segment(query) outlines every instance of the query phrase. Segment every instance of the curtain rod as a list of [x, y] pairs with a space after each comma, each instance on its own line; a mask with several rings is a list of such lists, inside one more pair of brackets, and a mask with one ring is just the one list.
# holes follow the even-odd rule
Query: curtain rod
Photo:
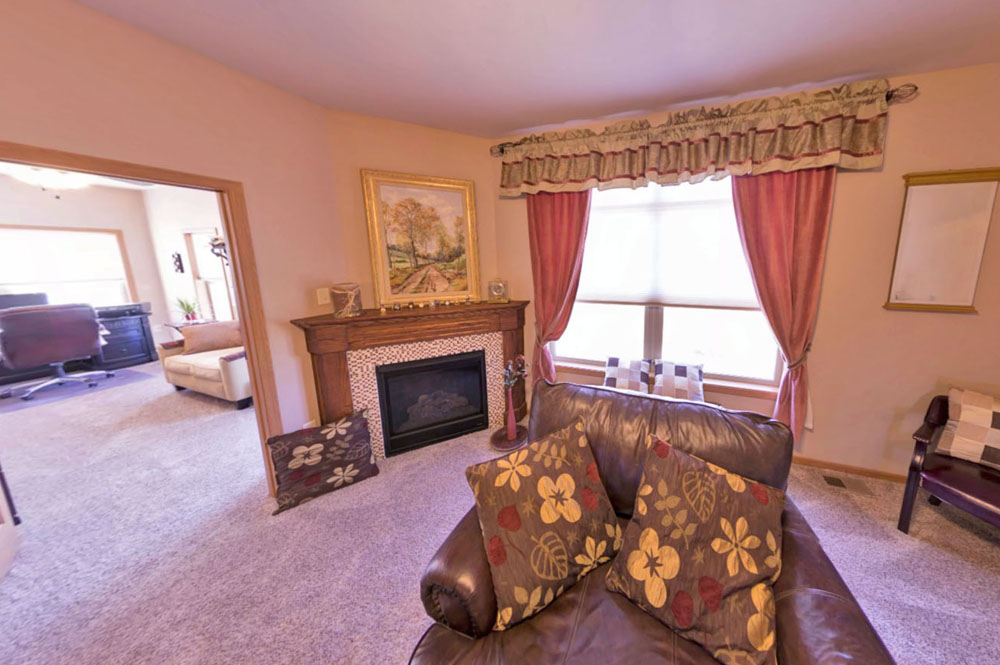
[[[917, 93], [919, 89], [917, 85], [910, 83], [906, 83], [890, 89], [885, 92], [885, 99], [888, 104], [904, 103], [911, 100]], [[502, 143], [491, 146], [490, 150], [490, 154], [495, 157], [502, 157], [508, 149], [524, 144], [530, 139], [531, 134], [516, 141]]]

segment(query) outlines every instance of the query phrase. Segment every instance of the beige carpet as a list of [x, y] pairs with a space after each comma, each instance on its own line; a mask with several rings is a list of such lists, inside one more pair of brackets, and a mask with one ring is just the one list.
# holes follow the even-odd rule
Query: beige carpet
[[[0, 664], [93, 665], [175, 663], [206, 665], [239, 663], [300, 664], [403, 663], [429, 622], [419, 602], [418, 579], [429, 557], [472, 501], [462, 473], [466, 465], [492, 457], [483, 432], [386, 460], [379, 476], [272, 518], [251, 411], [236, 412], [226, 403], [188, 392], [176, 393], [159, 378], [0, 416], [0, 454], [23, 518], [24, 542], [9, 576], [0, 583]], [[995, 614], [1000, 604], [1000, 534], [947, 507], [931, 508], [922, 498], [910, 537], [893, 528], [902, 486], [836, 474], [847, 481], [847, 489], [829, 487], [815, 469], [795, 468], [791, 490], [900, 663], [991, 663], [1000, 660]]]

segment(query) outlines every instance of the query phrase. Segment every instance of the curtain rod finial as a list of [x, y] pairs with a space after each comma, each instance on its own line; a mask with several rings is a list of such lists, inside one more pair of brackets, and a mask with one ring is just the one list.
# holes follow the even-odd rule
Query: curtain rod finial
[[916, 84], [906, 83], [891, 89], [886, 92], [886, 101], [891, 104], [908, 102], [917, 95], [919, 88]]

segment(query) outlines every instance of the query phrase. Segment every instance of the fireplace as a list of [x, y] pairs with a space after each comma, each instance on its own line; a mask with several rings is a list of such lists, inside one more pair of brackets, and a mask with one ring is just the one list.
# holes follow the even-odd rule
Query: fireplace
[[[488, 427], [495, 428], [503, 427], [506, 402], [502, 373], [508, 361], [524, 353], [523, 325], [527, 301], [513, 301], [506, 303], [480, 303], [395, 310], [366, 309], [358, 316], [341, 318], [328, 314], [292, 321], [304, 332], [307, 348], [311, 354], [321, 423], [330, 423], [359, 410], [367, 411], [373, 452], [376, 458], [384, 458], [382, 414], [376, 368], [380, 366], [481, 350], [485, 351]], [[515, 416], [519, 419], [526, 415], [525, 382], [519, 382], [512, 391]]]
[[377, 366], [375, 370], [377, 383], [385, 454], [389, 456], [472, 432], [487, 428], [489, 424], [486, 381], [486, 356], [483, 350]]

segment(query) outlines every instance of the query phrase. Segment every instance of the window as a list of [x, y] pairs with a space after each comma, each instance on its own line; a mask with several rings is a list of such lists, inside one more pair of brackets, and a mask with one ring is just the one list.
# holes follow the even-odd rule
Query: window
[[226, 267], [222, 258], [212, 253], [211, 242], [218, 234], [214, 231], [206, 231], [188, 232], [184, 234], [200, 311], [203, 317], [224, 321], [233, 320], [235, 310]]
[[133, 301], [120, 232], [115, 230], [71, 230], [47, 227], [32, 228], [20, 227], [0, 227], [0, 293], [46, 293], [50, 304], [86, 303], [96, 306], [123, 304]]
[[609, 355], [630, 358], [650, 357], [703, 364], [709, 376], [775, 383], [780, 369], [778, 349], [766, 319], [759, 307], [737, 229], [729, 181], [705, 181], [698, 184], [663, 187], [653, 184], [638, 190], [617, 189], [594, 192], [577, 302], [565, 334], [554, 346], [556, 358], [568, 361], [602, 363]]

